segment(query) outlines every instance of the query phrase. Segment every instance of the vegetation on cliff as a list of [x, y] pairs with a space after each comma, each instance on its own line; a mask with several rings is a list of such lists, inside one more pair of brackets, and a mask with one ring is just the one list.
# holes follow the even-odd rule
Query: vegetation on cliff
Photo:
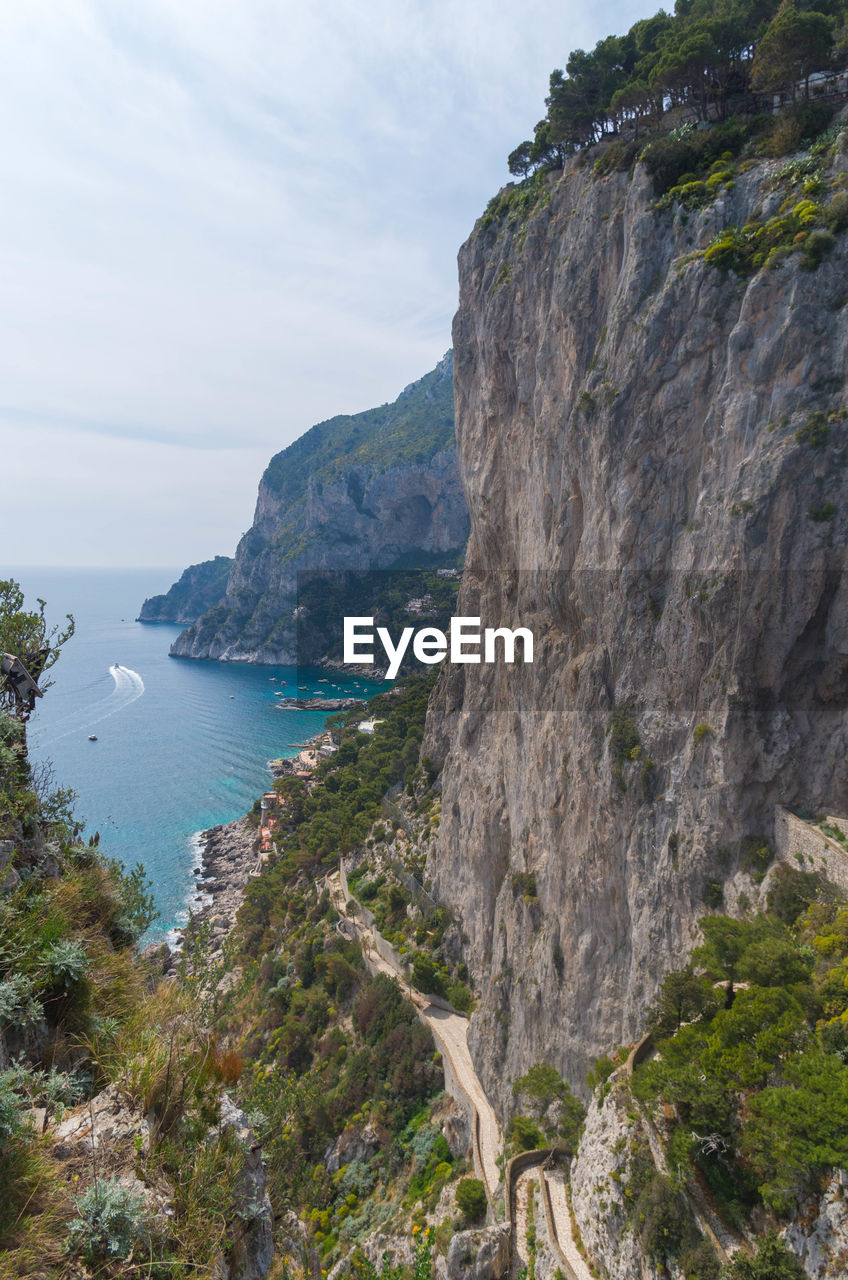
[[[339, 663], [343, 658], [343, 621], [348, 616], [373, 616], [375, 627], [385, 627], [396, 641], [407, 625], [428, 625], [447, 631], [455, 609], [459, 586], [461, 554], [451, 553], [444, 556], [417, 556], [419, 567], [407, 569], [301, 573], [298, 584], [298, 651], [304, 654], [321, 653], [323, 658]], [[401, 675], [421, 667], [409, 651], [401, 665]], [[385, 663], [384, 653], [378, 644], [374, 656], [375, 664]], [[425, 568], [419, 566], [430, 558], [439, 567]]]
[[[137, 957], [135, 945], [157, 914], [142, 868], [127, 871], [102, 853], [95, 841], [84, 842], [71, 808], [73, 794], [54, 788], [48, 771], [34, 767], [27, 758], [25, 728], [20, 717], [0, 707], [0, 1185], [0, 1268], [4, 1277], [59, 1277], [80, 1258], [99, 1276], [187, 1277], [227, 1256], [233, 1244], [245, 1150], [220, 1119], [223, 1090], [239, 1078], [240, 1061], [220, 1048], [186, 969], [169, 983]], [[42, 611], [27, 611], [16, 583], [0, 583], [0, 636], [10, 648], [34, 639], [54, 645], [45, 667], [63, 638], [45, 631]], [[61, 1136], [63, 1118], [71, 1127]]]
[[454, 446], [454, 415], [452, 375], [452, 353], [448, 352], [434, 371], [407, 387], [394, 402], [351, 415], [339, 415], [315, 425], [296, 441], [271, 459], [263, 479], [268, 489], [287, 503], [296, 502], [310, 484], [320, 489], [353, 468], [378, 466], [382, 471], [391, 467], [426, 463], [437, 453]]
[[[545, 118], [536, 125], [533, 139], [522, 142], [509, 156], [510, 172], [525, 177], [536, 168], [562, 164], [564, 157], [605, 137], [630, 132], [635, 142], [641, 130], [656, 129], [666, 112], [685, 106], [698, 121], [724, 120], [740, 110], [752, 114], [771, 107], [771, 94], [786, 94], [792, 101], [809, 99], [812, 73], [832, 73], [845, 67], [848, 44], [848, 10], [840, 0], [780, 0], [725, 0], [717, 6], [709, 0], [687, 0], [676, 5], [673, 15], [664, 11], [634, 24], [624, 36], [607, 36], [589, 52], [578, 49], [569, 54], [565, 70], [552, 71]], [[724, 140], [731, 150], [738, 150], [750, 125], [737, 123]], [[798, 115], [794, 146], [803, 138], [804, 112]]]
[[150, 597], [142, 603], [138, 621], [184, 623], [196, 620], [202, 613], [215, 606], [224, 596], [230, 571], [233, 561], [230, 557], [216, 556], [212, 560], [189, 566], [166, 593]]
[[669, 1163], [685, 1178], [700, 1172], [732, 1221], [740, 1221], [759, 1204], [778, 1215], [787, 1214], [803, 1197], [821, 1192], [831, 1171], [848, 1164], [848, 1000], [844, 978], [848, 969], [848, 907], [819, 877], [781, 865], [770, 884], [768, 912], [739, 919], [718, 915], [701, 920], [704, 943], [693, 953], [693, 966], [667, 976], [653, 1014], [657, 1055], [635, 1071], [634, 1092], [645, 1101], [661, 1100], [675, 1109], [669, 1139]]
[[[283, 778], [274, 785], [284, 805], [274, 837], [275, 850], [261, 875], [249, 884], [234, 933], [231, 960], [240, 979], [219, 1007], [217, 1026], [224, 1037], [239, 1038], [239, 1054], [247, 1064], [240, 1092], [262, 1138], [275, 1211], [295, 1210], [326, 1265], [349, 1254], [354, 1275], [370, 1274], [355, 1246], [377, 1232], [421, 1232], [445, 1189], [469, 1169], [466, 1160], [452, 1153], [438, 1122], [451, 1108], [442, 1097], [443, 1073], [431, 1036], [391, 978], [366, 972], [359, 944], [337, 929], [338, 918], [323, 878], [326, 869], [336, 867], [340, 851], [357, 851], [361, 862], [350, 878], [351, 888], [371, 910], [383, 935], [430, 963], [433, 977], [443, 981], [452, 996], [471, 998], [440, 952], [447, 921], [442, 911], [426, 918], [408, 910], [412, 900], [399, 881], [375, 869], [389, 832], [397, 838], [413, 818], [424, 833], [438, 818], [431, 773], [418, 761], [431, 678], [416, 677], [399, 690], [372, 698], [367, 710], [380, 721], [373, 736], [357, 732], [361, 709], [329, 718], [339, 749], [317, 768], [309, 791], [299, 778]], [[449, 1216], [429, 1246], [444, 1249], [456, 1225]]]

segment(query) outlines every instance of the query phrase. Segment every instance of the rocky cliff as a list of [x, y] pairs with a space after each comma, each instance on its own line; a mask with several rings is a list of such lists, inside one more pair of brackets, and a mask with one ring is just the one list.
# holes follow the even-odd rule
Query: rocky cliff
[[293, 663], [313, 655], [297, 654], [298, 575], [308, 570], [333, 571], [421, 567], [446, 562], [463, 551], [468, 533], [468, 516], [459, 478], [454, 439], [452, 374], [453, 362], [450, 351], [432, 372], [406, 389], [393, 404], [319, 424], [272, 460], [261, 480], [253, 525], [240, 542], [224, 598], [178, 638], [170, 651], [176, 656], [263, 663]]
[[[801, 256], [807, 233], [795, 233], [782, 251], [726, 270], [715, 245], [731, 239], [785, 233], [812, 168], [773, 161], [746, 162], [702, 209], [658, 208], [645, 166], [603, 176], [574, 159], [531, 191], [506, 192], [476, 227], [460, 254], [460, 303], [454, 329], [457, 441], [472, 526], [459, 612], [534, 629], [537, 655], [533, 666], [447, 668], [431, 707], [424, 750], [444, 765], [442, 823], [427, 869], [436, 893], [452, 907], [479, 999], [471, 1034], [474, 1058], [491, 1098], [508, 1111], [510, 1081], [536, 1061], [550, 1061], [579, 1089], [590, 1061], [611, 1044], [634, 1038], [657, 984], [695, 940], [697, 916], [746, 883], [747, 837], [770, 837], [777, 803], [843, 811], [848, 798], [846, 711], [848, 664], [846, 349], [848, 334], [845, 237], [819, 265]], [[821, 202], [845, 185], [846, 153], [837, 140], [811, 179]]]
[[225, 594], [228, 577], [233, 563], [232, 558], [217, 556], [212, 560], [189, 566], [167, 592], [147, 599], [143, 603], [139, 612], [138, 621], [149, 623], [173, 623], [186, 625], [195, 622], [200, 616], [219, 602]]

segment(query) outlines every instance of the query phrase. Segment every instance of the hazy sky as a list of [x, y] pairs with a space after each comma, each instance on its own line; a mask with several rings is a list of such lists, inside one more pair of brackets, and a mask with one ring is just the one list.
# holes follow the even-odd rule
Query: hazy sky
[[542, 116], [548, 76], [571, 49], [623, 30], [658, 4], [547, 0], [226, 0], [0, 0], [0, 137], [3, 199], [0, 203], [0, 408], [2, 561], [10, 564], [185, 564], [231, 550], [251, 521], [258, 479], [270, 456], [320, 419], [381, 404], [431, 368], [450, 344], [450, 323], [456, 303], [456, 253], [488, 199], [508, 177], [504, 158]]

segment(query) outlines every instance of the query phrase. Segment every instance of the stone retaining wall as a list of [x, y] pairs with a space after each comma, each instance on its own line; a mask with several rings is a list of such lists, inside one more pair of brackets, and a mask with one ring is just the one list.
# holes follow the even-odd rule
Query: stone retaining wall
[[[801, 870], [819, 873], [844, 893], [848, 894], [848, 852], [838, 843], [825, 835], [821, 830], [781, 807], [775, 809], [774, 834], [775, 862], [784, 862]], [[828, 817], [827, 821], [843, 831], [847, 825], [845, 819]]]

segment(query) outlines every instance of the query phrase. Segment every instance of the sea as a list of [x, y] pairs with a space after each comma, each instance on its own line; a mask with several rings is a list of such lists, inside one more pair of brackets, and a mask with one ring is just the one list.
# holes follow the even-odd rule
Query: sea
[[43, 597], [51, 625], [73, 613], [77, 630], [46, 677], [55, 681], [39, 702], [28, 726], [29, 755], [35, 766], [52, 769], [54, 784], [76, 792], [75, 812], [89, 835], [99, 831], [101, 848], [128, 866], [141, 862], [150, 878], [160, 916], [144, 941], [159, 941], [185, 922], [193, 895], [203, 830], [242, 816], [272, 781], [268, 760], [292, 756], [324, 726], [325, 712], [280, 709], [278, 691], [289, 697], [369, 696], [387, 685], [316, 669], [255, 666], [170, 658], [168, 649], [181, 627], [135, 621], [144, 598], [166, 591], [179, 575], [180, 569], [88, 569], [23, 568], [0, 571], [22, 584], [28, 609]]

